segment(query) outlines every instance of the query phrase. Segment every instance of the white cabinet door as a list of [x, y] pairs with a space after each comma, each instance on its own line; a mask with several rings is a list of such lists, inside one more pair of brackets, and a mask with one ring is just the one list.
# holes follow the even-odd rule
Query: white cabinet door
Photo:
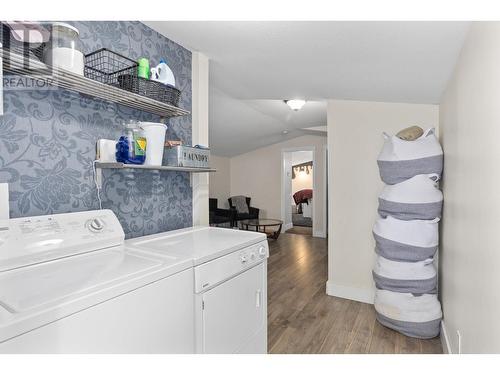
[[266, 327], [267, 323], [267, 292], [263, 289], [267, 286], [266, 279], [266, 263], [264, 262], [221, 284], [221, 285], [203, 294], [203, 352], [208, 353], [234, 353], [239, 352], [249, 345], [253, 340], [261, 341], [253, 346], [253, 351], [260, 353], [266, 353], [267, 349]]

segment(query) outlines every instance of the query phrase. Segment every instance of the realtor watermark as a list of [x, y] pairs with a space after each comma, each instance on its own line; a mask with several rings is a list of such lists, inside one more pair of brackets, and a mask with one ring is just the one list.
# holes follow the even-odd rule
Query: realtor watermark
[[1, 46], [0, 50], [3, 61], [4, 70], [4, 74], [2, 78], [4, 91], [29, 90], [44, 90], [57, 89], [56, 80], [53, 75], [53, 68], [43, 62], [43, 51], [46, 43], [49, 39], [50, 35], [46, 29], [42, 27], [40, 23], [32, 22], [28, 23], [12, 22], [7, 22], [9, 27], [2, 27], [0, 31], [1, 35]]
[[49, 76], [29, 77], [18, 75], [5, 75], [3, 78], [3, 87], [4, 91], [27, 90], [39, 90], [58, 89], [54, 78]]

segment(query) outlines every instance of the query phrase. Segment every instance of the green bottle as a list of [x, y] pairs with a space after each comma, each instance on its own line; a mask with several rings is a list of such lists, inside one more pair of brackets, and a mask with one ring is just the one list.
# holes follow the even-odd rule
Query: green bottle
[[138, 61], [138, 69], [137, 74], [138, 72], [138, 77], [144, 78], [145, 79], [149, 79], [150, 77], [150, 69], [149, 60], [146, 58], [140, 58]]

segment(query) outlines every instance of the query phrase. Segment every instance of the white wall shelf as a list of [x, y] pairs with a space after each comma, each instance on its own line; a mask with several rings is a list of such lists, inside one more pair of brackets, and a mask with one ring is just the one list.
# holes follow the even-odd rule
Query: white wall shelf
[[208, 168], [185, 167], [167, 166], [156, 166], [142, 165], [128, 164], [117, 162], [96, 162], [96, 168], [105, 169], [139, 169], [152, 170], [169, 171], [188, 172], [195, 173], [212, 172], [216, 172], [216, 169]]
[[190, 174], [190, 182], [191, 180], [191, 173], [200, 173], [215, 172], [218, 170], [211, 168], [182, 167], [168, 166], [153, 166], [143, 165], [127, 164], [119, 162], [100, 162], [96, 161], [95, 164], [96, 171], [95, 175], [97, 187], [100, 189], [102, 186], [102, 169], [132, 169], [139, 170], [162, 171], [189, 172]]
[[72, 91], [102, 99], [147, 112], [156, 114], [164, 118], [188, 115], [190, 112], [181, 108], [145, 97], [113, 86], [104, 84], [74, 73], [59, 68], [49, 67], [45, 64], [35, 59], [29, 59], [8, 50], [2, 49], [0, 54], [3, 58], [3, 66], [4, 72], [26, 76], [35, 79], [43, 79], [50, 80], [51, 84]]

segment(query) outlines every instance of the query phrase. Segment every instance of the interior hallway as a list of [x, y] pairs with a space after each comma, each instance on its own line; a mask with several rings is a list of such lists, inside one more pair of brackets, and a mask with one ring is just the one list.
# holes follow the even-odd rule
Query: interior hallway
[[268, 266], [268, 351], [273, 354], [292, 353], [397, 353], [442, 353], [440, 339], [424, 340], [409, 338], [382, 326], [375, 320], [375, 313], [372, 305], [329, 296], [325, 292], [325, 284], [327, 280], [327, 240], [298, 234], [283, 233], [277, 241], [269, 240], [270, 256]]
[[293, 226], [293, 227], [287, 230], [286, 233], [303, 235], [312, 236], [312, 227], [298, 226]]

